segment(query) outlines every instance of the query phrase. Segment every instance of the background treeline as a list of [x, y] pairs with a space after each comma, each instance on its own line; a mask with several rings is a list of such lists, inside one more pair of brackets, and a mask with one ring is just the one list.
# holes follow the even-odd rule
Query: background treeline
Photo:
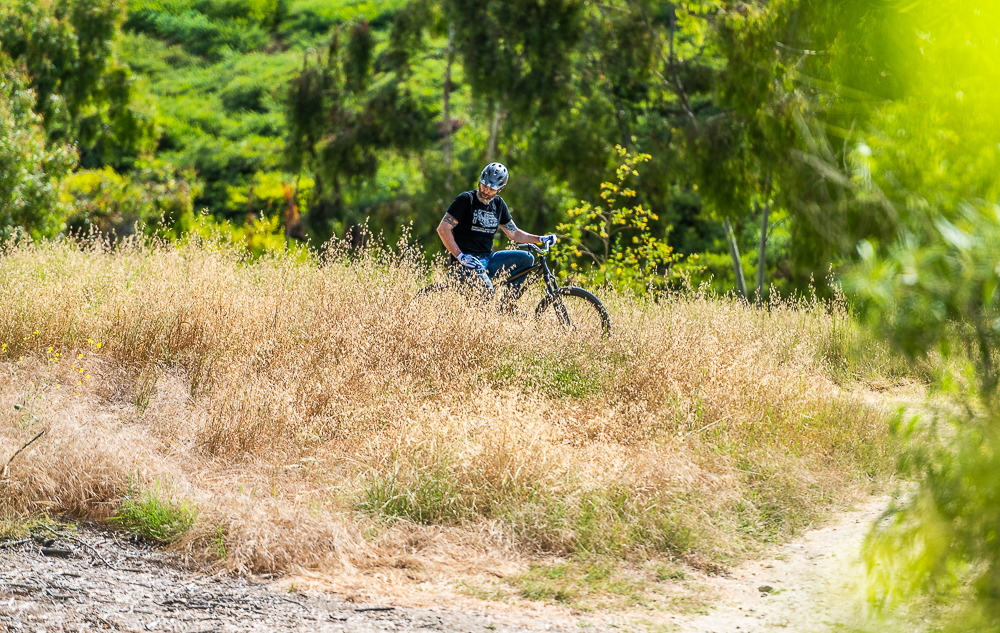
[[[649, 157], [629, 184], [647, 219], [618, 235], [624, 245], [643, 232], [658, 245], [657, 271], [673, 270], [666, 249], [696, 282], [712, 277], [719, 288], [733, 289], [735, 277], [728, 237], [739, 253], [751, 293], [761, 260], [766, 270], [764, 287], [788, 291], [823, 281], [845, 250], [829, 247], [829, 205], [838, 196], [810, 159], [824, 156], [808, 132], [840, 94], [831, 79], [834, 62], [826, 49], [845, 40], [843, 7], [829, 1], [733, 2], [466, 0], [17, 0], [0, 8], [3, 136], [31, 138], [5, 145], [3, 161], [28, 180], [0, 188], [0, 209], [7, 232], [20, 228], [42, 236], [90, 226], [127, 235], [137, 223], [168, 225], [175, 234], [210, 221], [230, 221], [235, 234], [256, 251], [307, 238], [316, 246], [334, 235], [358, 238], [362, 224], [392, 240], [410, 223], [415, 237], [433, 251], [439, 247], [432, 230], [456, 193], [472, 187], [484, 162], [503, 160], [514, 174], [505, 196], [522, 227], [551, 232], [583, 201], [596, 201], [618, 166], [617, 146]], [[858, 113], [834, 140], [822, 149], [845, 147]], [[576, 232], [596, 252], [601, 230]], [[872, 93], [893, 88], [876, 73]]]

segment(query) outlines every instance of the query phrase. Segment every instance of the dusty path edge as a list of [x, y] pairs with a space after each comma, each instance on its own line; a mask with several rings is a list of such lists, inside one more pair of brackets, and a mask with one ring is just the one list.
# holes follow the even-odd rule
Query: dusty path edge
[[706, 588], [717, 596], [706, 613], [675, 619], [679, 630], [685, 633], [706, 633], [720, 631], [758, 632], [779, 630], [806, 633], [820, 633], [863, 624], [869, 617], [864, 600], [864, 568], [861, 558], [862, 543], [871, 528], [890, 504], [891, 496], [885, 495], [861, 500], [852, 510], [835, 515], [831, 520], [791, 541], [768, 550], [760, 559], [747, 561], [733, 569], [727, 577], [705, 578]]

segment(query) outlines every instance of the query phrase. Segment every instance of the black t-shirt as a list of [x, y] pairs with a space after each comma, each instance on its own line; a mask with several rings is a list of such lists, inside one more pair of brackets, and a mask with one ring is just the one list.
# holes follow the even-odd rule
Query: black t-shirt
[[458, 195], [449, 208], [447, 212], [459, 222], [453, 230], [454, 239], [462, 252], [478, 256], [491, 254], [495, 235], [500, 225], [504, 225], [511, 221], [509, 210], [503, 199], [497, 195], [487, 206], [478, 199], [474, 190]]

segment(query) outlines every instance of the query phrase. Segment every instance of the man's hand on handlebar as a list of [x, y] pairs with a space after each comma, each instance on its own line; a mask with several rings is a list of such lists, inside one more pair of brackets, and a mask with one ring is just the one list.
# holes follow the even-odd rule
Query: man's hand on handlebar
[[[537, 243], [528, 242], [524, 243], [516, 244], [515, 248], [518, 250], [529, 251], [538, 254], [547, 254], [552, 244], [559, 240], [555, 239], [549, 242], [544, 241]], [[539, 239], [543, 239], [543, 237], [550, 237], [548, 236], [540, 236]], [[554, 234], [552, 237], [555, 238]]]
[[548, 234], [540, 237], [540, 244], [547, 250], [554, 246], [558, 241], [558, 237], [554, 234]]

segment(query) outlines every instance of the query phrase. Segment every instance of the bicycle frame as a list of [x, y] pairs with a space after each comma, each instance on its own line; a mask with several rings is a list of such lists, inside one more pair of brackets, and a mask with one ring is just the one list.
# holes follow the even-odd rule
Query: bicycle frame
[[534, 246], [533, 250], [538, 254], [538, 259], [534, 265], [503, 280], [500, 284], [511, 286], [520, 280], [525, 280], [519, 286], [516, 291], [511, 297], [511, 301], [516, 301], [521, 298], [529, 285], [534, 282], [534, 277], [537, 276], [543, 277], [547, 293], [551, 295], [555, 294], [559, 287], [554, 275], [549, 268], [545, 256], [546, 252]]
[[500, 282], [501, 285], [505, 285], [512, 286], [520, 280], [524, 280], [512, 298], [515, 301], [521, 298], [528, 286], [534, 282], [536, 277], [541, 277], [545, 279], [545, 288], [549, 294], [554, 294], [559, 289], [559, 285], [556, 281], [556, 277], [549, 268], [549, 264], [543, 255], [538, 258], [538, 260], [535, 265], [507, 278]]
[[543, 250], [533, 245], [525, 245], [525, 250], [534, 251], [538, 256], [537, 261], [533, 266], [510, 277], [501, 283], [509, 286], [518, 280], [524, 280], [512, 295], [511, 301], [516, 302], [521, 298], [529, 285], [534, 282], [535, 277], [539, 276], [543, 277], [547, 295], [554, 298], [553, 309], [557, 318], [562, 326], [571, 326], [571, 320], [565, 306], [556, 294], [559, 288], [556, 278], [548, 266], [546, 256], [548, 249]]

